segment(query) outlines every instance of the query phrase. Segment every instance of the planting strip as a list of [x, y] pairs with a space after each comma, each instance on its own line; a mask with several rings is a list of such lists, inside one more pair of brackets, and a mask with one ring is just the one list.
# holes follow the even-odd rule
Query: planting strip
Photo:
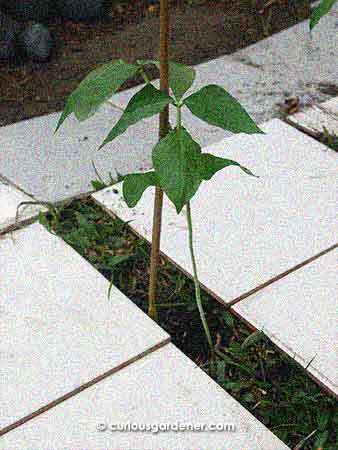
[[[333, 253], [338, 246], [336, 231], [336, 177], [334, 169], [337, 163], [336, 153], [279, 120], [273, 120], [260, 127], [268, 133], [264, 136], [247, 136], [239, 135], [203, 149], [219, 156], [226, 156], [242, 163], [263, 179], [261, 186], [239, 172], [230, 168], [219, 173], [201, 189], [191, 202], [195, 232], [197, 261], [201, 282], [206, 291], [228, 307], [240, 305], [258, 295], [265, 296], [277, 284], [287, 283], [290, 277]], [[152, 187], [145, 191], [141, 200], [135, 208], [128, 208], [121, 195], [121, 183], [91, 195], [93, 199], [109, 213], [125, 221], [132, 221], [127, 225], [142, 238], [151, 240], [151, 223]], [[164, 205], [162, 243], [162, 254], [187, 275], [192, 276], [187, 241], [187, 234], [184, 211], [178, 216], [173, 206], [165, 196]], [[335, 391], [333, 378], [325, 374], [331, 365], [326, 360], [323, 371], [313, 364], [309, 370], [331, 393]], [[320, 339], [330, 341], [333, 329], [322, 327], [316, 343], [320, 353]], [[291, 351], [286, 337], [284, 345], [279, 346], [293, 357], [295, 352], [302, 356], [302, 345]], [[306, 367], [310, 360], [306, 354], [296, 360]], [[295, 301], [290, 300], [287, 304], [290, 309], [297, 308], [298, 293]], [[324, 298], [329, 310], [333, 297], [332, 292]], [[268, 301], [274, 306], [274, 296], [269, 296]], [[251, 326], [256, 327], [250, 320], [246, 320]], [[227, 213], [221, 214], [223, 206]], [[331, 362], [332, 352], [327, 356]], [[252, 286], [249, 290], [248, 278]], [[313, 327], [309, 326], [309, 330], [313, 333]], [[291, 322], [290, 327], [297, 326]]]
[[307, 265], [260, 292], [253, 295], [232, 308], [239, 316], [256, 329], [263, 330], [266, 335], [280, 348], [296, 360], [320, 384], [338, 398], [337, 354], [338, 342], [336, 327], [337, 274], [336, 272], [338, 252], [334, 250]]

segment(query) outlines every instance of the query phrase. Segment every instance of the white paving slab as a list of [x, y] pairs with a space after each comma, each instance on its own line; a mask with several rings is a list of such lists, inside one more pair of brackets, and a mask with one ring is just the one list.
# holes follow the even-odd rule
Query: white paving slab
[[34, 201], [34, 200], [13, 187], [0, 181], [0, 232], [4, 232], [4, 230], [16, 223], [21, 224], [22, 223], [37, 216], [39, 211], [46, 210], [40, 206], [32, 205], [24, 205], [20, 206], [19, 211], [17, 223], [16, 220], [16, 215], [18, 206], [22, 202], [30, 201]]
[[[138, 123], [97, 153], [97, 149], [121, 115], [121, 110], [105, 104], [100, 111], [85, 122], [79, 123], [72, 114], [54, 137], [53, 133], [62, 111], [0, 128], [0, 173], [25, 190], [41, 200], [54, 202], [92, 191], [90, 180], [97, 178], [91, 164], [92, 158], [103, 179], [109, 180], [109, 170], [115, 178], [117, 172], [125, 174], [142, 168], [147, 171], [151, 166], [151, 152], [158, 139], [159, 118], [155, 116]], [[307, 20], [231, 55], [227, 55], [195, 66], [198, 74], [189, 94], [208, 84], [218, 84], [231, 93], [246, 109], [258, 125], [274, 117], [281, 117], [280, 107], [288, 96], [299, 95], [303, 104], [313, 101], [323, 102], [332, 96], [320, 83], [338, 84], [337, 73], [336, 42], [337, 29], [334, 15], [330, 14], [327, 18], [323, 18], [313, 30], [313, 42], [311, 47]], [[198, 118], [194, 118], [185, 106], [182, 110], [182, 121], [201, 146], [217, 143], [232, 133], [206, 124]], [[111, 101], [124, 109], [130, 99], [142, 86], [113, 95]], [[174, 107], [170, 106], [170, 120], [173, 126], [176, 122]], [[256, 60], [256, 66], [250, 60], [251, 55]], [[159, 87], [158, 80], [153, 83]]]
[[[333, 245], [338, 241], [336, 230], [336, 180], [337, 154], [316, 141], [277, 119], [273, 119], [261, 126], [267, 135], [237, 135], [203, 149], [203, 151], [236, 160], [253, 171], [259, 178], [249, 177], [234, 166], [219, 172], [208, 182], [204, 182], [191, 202], [194, 227], [195, 248], [200, 280], [205, 288], [225, 302], [230, 301]], [[92, 194], [93, 199], [124, 221], [132, 221], [129, 225], [141, 236], [151, 241], [154, 189], [149, 187], [135, 208], [129, 209], [121, 196], [121, 183], [111, 188]], [[178, 216], [173, 205], [165, 195], [161, 247], [163, 254], [188, 274], [192, 273], [189, 251], [185, 209]]]
[[338, 135], [338, 96], [326, 102], [310, 107], [298, 113], [291, 115], [286, 118], [287, 122], [298, 127], [302, 131], [307, 132], [315, 137], [320, 136], [323, 132], [325, 127], [330, 134]]
[[[0, 173], [40, 200], [54, 202], [60, 201], [93, 190], [90, 181], [97, 178], [91, 162], [92, 159], [100, 174], [105, 180], [109, 182], [109, 170], [116, 177], [115, 169], [122, 174], [144, 167], [149, 160], [153, 143], [157, 140], [150, 135], [141, 122], [135, 125], [131, 133], [126, 132], [122, 135], [111, 145], [98, 152], [98, 148], [113, 126], [119, 119], [121, 112], [108, 105], [103, 105], [102, 109], [85, 122], [78, 122], [73, 114], [68, 118], [58, 132], [53, 136], [61, 112], [47, 115], [20, 122], [0, 128]], [[143, 148], [148, 149], [148, 153], [144, 152]]]
[[311, 363], [307, 370], [318, 380], [338, 396], [338, 361], [337, 306], [337, 261], [338, 251], [334, 250], [319, 258], [270, 286], [233, 306], [235, 311], [257, 329], [263, 329], [266, 335], [281, 348], [304, 367]]
[[[214, 448], [221, 450], [285, 450], [289, 448], [282, 442], [172, 344], [168, 344], [59, 405], [17, 428], [0, 438], [0, 443], [7, 449], [32, 448], [60, 450], [65, 449], [120, 449], [129, 450], [138, 448], [153, 450], [176, 449], [193, 449], [198, 450]], [[164, 424], [187, 426], [229, 426], [231, 431], [198, 431], [120, 432], [108, 430], [97, 431], [98, 424], [127, 424], [125, 423], [154, 427]]]
[[21, 230], [4, 235], [0, 241], [0, 297], [1, 303], [0, 358], [1, 374], [0, 395], [1, 401], [0, 430], [110, 370], [119, 366], [167, 341], [170, 336], [164, 331], [116, 288], [112, 287], [111, 300], [106, 299], [109, 283], [100, 273], [58, 237], [52, 235], [40, 224], [36, 223]]
[[277, 80], [283, 84], [286, 91], [292, 89], [292, 95], [312, 95], [314, 90], [318, 90], [318, 83], [333, 83], [337, 89], [338, 81], [337, 38], [338, 23], [337, 19], [338, 7], [337, 2], [327, 15], [321, 18], [310, 35], [308, 19], [299, 23], [294, 26], [273, 35], [255, 44], [239, 50], [231, 55], [233, 59], [239, 61], [260, 66], [263, 71], [271, 74]]

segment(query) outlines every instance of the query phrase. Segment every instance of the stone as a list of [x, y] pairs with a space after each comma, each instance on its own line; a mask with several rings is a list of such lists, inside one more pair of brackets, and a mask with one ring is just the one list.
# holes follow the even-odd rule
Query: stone
[[107, 8], [108, 4], [107, 0], [57, 0], [56, 3], [58, 13], [62, 16], [74, 21], [89, 22], [102, 19], [106, 16], [108, 12]]
[[9, 16], [5, 14], [0, 11], [0, 60], [9, 60], [13, 61], [16, 60], [20, 52], [19, 37], [23, 27], [18, 22], [14, 20]]
[[50, 18], [55, 13], [54, 2], [51, 0], [2, 0], [0, 3], [0, 7], [7, 13], [15, 19], [21, 21], [41, 21]]
[[38, 23], [34, 23], [26, 28], [22, 34], [22, 37], [21, 37], [25, 51], [29, 58], [37, 62], [43, 62], [48, 60], [51, 54], [54, 44], [54, 40], [51, 34], [47, 28], [42, 24]]

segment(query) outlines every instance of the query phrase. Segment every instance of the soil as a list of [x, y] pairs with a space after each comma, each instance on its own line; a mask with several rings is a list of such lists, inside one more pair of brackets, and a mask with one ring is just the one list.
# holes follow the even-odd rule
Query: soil
[[[24, 58], [16, 64], [1, 60], [0, 73], [0, 126], [63, 110], [67, 98], [89, 72], [98, 66], [111, 60], [121, 58], [127, 62], [134, 62], [138, 59], [159, 59], [159, 0], [125, 0], [119, 2], [113, 1], [108, 19], [89, 24], [77, 23], [56, 18], [45, 21], [56, 42], [55, 49], [49, 61], [42, 63], [33, 62]], [[310, 13], [309, 0], [299, 0], [295, 6], [295, 0], [235, 0], [202, 0], [198, 5], [195, 0], [190, 6], [188, 0], [169, 0], [170, 16], [169, 59], [189, 65], [195, 65], [233, 52], [289, 27], [309, 17]], [[144, 82], [140, 76], [125, 83], [120, 90], [136, 86]], [[146, 71], [151, 79], [159, 77], [158, 70], [154, 67]]]

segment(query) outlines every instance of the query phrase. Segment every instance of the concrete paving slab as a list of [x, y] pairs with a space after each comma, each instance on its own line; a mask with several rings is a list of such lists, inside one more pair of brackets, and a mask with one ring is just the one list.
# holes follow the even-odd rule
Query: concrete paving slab
[[0, 233], [2, 233], [15, 224], [19, 225], [35, 218], [39, 212], [46, 209], [35, 205], [22, 205], [19, 209], [18, 219], [16, 223], [17, 208], [21, 202], [34, 201], [34, 200], [13, 187], [0, 181]]
[[325, 127], [330, 134], [338, 135], [338, 97], [335, 97], [327, 102], [309, 107], [299, 113], [293, 114], [285, 118], [286, 122], [296, 127], [301, 131], [303, 131], [314, 137], [318, 137], [321, 136]]
[[310, 364], [307, 370], [325, 387], [338, 396], [338, 340], [336, 315], [337, 309], [337, 261], [338, 251], [334, 250], [319, 258], [263, 290], [234, 305], [232, 309], [258, 330], [264, 328], [264, 332], [270, 339], [304, 367]]
[[[92, 159], [100, 174], [105, 180], [109, 181], [109, 171], [116, 177], [115, 170], [123, 174], [145, 167], [150, 158], [152, 148], [151, 144], [157, 140], [151, 135], [141, 122], [135, 125], [132, 132], [123, 134], [111, 145], [98, 152], [98, 148], [112, 127], [119, 119], [121, 112], [108, 105], [103, 105], [102, 109], [85, 122], [79, 122], [72, 114], [54, 136], [53, 134], [61, 113], [55, 113], [27, 120], [0, 128], [0, 146], [2, 150], [0, 156], [0, 173], [38, 199], [45, 201], [55, 202], [67, 199], [93, 190], [90, 181], [97, 178], [91, 162]], [[149, 149], [147, 154], [143, 149]]]
[[337, 18], [338, 4], [335, 4], [327, 15], [323, 17], [312, 31], [312, 39], [309, 30], [309, 19], [301, 22], [294, 26], [273, 35], [255, 44], [239, 50], [231, 55], [233, 59], [248, 64], [258, 66], [265, 72], [269, 73], [284, 86], [284, 90], [291, 91], [291, 95], [313, 95], [316, 90], [325, 91], [325, 85], [320, 87], [320, 83], [325, 83], [333, 84], [333, 91], [337, 92], [338, 82], [337, 37], [338, 23]]
[[[203, 149], [203, 151], [236, 160], [261, 178], [250, 177], [233, 166], [217, 173], [210, 181], [203, 184], [191, 202], [194, 230], [195, 248], [200, 280], [205, 289], [220, 300], [227, 303], [232, 300], [335, 244], [338, 240], [336, 232], [336, 179], [337, 157], [336, 153], [276, 118], [260, 126], [267, 135], [237, 135]], [[107, 210], [126, 221], [133, 221], [128, 225], [140, 235], [151, 242], [154, 189], [148, 187], [136, 208], [128, 208], [122, 197], [121, 184], [93, 194], [92, 198]], [[188, 246], [188, 235], [185, 208], [178, 216], [173, 205], [165, 195], [161, 248], [164, 255], [191, 277], [192, 271]]]
[[[109, 170], [116, 177], [116, 171], [122, 174], [130, 173], [141, 168], [148, 170], [151, 166], [151, 152], [158, 139], [158, 116], [152, 117], [135, 125], [99, 152], [98, 148], [110, 130], [120, 118], [121, 112], [118, 106], [124, 108], [133, 94], [143, 87], [139, 86], [113, 96], [111, 100], [117, 107], [105, 104], [100, 111], [85, 122], [79, 123], [72, 115], [63, 125], [56, 136], [52, 135], [62, 111], [0, 128], [0, 145], [2, 149], [0, 160], [0, 173], [25, 190], [41, 200], [54, 202], [64, 200], [93, 190], [90, 183], [96, 176], [91, 164], [92, 159], [103, 178], [108, 181]], [[299, 95], [303, 104], [313, 101], [325, 101], [333, 95], [329, 86], [320, 83], [337, 85], [336, 30], [335, 17], [331, 13], [327, 18], [323, 18], [313, 30], [313, 43], [308, 57], [305, 50], [309, 39], [308, 20], [231, 55], [227, 55], [195, 66], [198, 75], [190, 93], [207, 84], [218, 84], [231, 93], [246, 109], [258, 125], [275, 117], [281, 118], [280, 107], [289, 95]], [[215, 143], [231, 135], [230, 132], [208, 125], [193, 116], [187, 108], [182, 109], [182, 120], [195, 139], [203, 146]], [[173, 126], [176, 122], [175, 108], [170, 106], [170, 120]], [[250, 56], [258, 60], [251, 63]], [[158, 80], [153, 83], [159, 87]]]
[[60, 238], [52, 235], [41, 224], [35, 223], [23, 229], [4, 235], [0, 241], [0, 276], [1, 322], [0, 356], [1, 374], [0, 394], [1, 400], [0, 430], [8, 426], [111, 370], [118, 370], [122, 364], [127, 364], [144, 353], [168, 342], [169, 336], [154, 322], [117, 289], [113, 285], [110, 300], [106, 299], [109, 283], [103, 276]]
[[[172, 449], [194, 449], [198, 450], [214, 448], [221, 450], [242, 450], [246, 448], [253, 450], [285, 450], [289, 448], [282, 442], [172, 344], [168, 344], [115, 374], [1, 437], [0, 442], [7, 449], [32, 448], [60, 450], [65, 449], [121, 449], [128, 450], [138, 448], [153, 450]], [[183, 427], [192, 426], [225, 426], [227, 431], [187, 431], [131, 432], [111, 431], [110, 425], [128, 424], [135, 426], [142, 425], [154, 430], [159, 426], [179, 424]], [[108, 429], [101, 431], [96, 430], [99, 424], [107, 425]]]

